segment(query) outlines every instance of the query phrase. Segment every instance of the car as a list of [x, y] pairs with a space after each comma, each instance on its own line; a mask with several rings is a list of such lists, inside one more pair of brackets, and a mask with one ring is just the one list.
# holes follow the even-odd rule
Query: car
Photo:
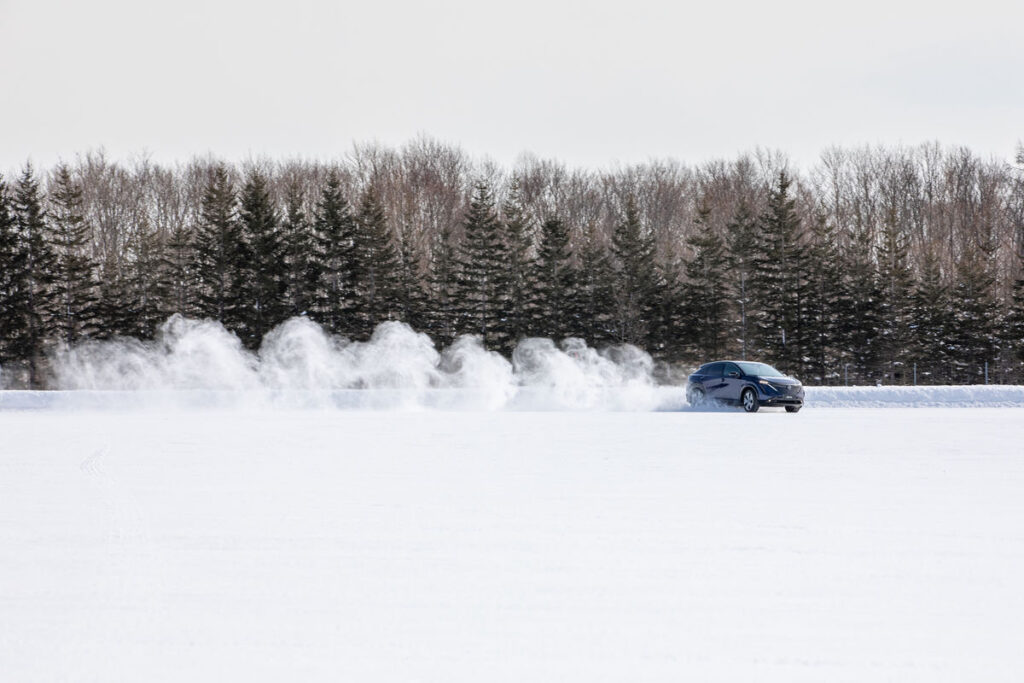
[[691, 406], [700, 406], [710, 402], [741, 406], [747, 412], [756, 412], [761, 406], [781, 406], [791, 413], [799, 412], [804, 403], [804, 389], [800, 381], [785, 374], [765, 363], [744, 361], [714, 361], [700, 366], [688, 379], [686, 394]]

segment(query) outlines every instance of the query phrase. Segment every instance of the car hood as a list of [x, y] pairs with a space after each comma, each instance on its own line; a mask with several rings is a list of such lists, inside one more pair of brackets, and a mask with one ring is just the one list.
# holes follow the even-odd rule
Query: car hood
[[794, 378], [788, 377], [776, 377], [758, 376], [754, 379], [760, 380], [764, 380], [776, 385], [783, 386], [797, 386], [802, 385], [800, 381]]

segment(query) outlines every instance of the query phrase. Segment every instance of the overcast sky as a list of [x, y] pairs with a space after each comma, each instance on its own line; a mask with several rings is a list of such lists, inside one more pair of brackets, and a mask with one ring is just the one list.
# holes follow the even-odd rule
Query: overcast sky
[[692, 2], [528, 0], [498, 3], [476, 1], [179, 0], [151, 3], [140, 0], [0, 0], [0, 170], [20, 166], [28, 157], [41, 166], [102, 145], [114, 159], [145, 152], [162, 162], [210, 153], [235, 161], [252, 156], [334, 158], [347, 152], [355, 140], [399, 145], [422, 132], [508, 164], [524, 151], [592, 167], [668, 156], [695, 162], [761, 147], [783, 150], [805, 167], [828, 145], [911, 144], [934, 140], [1009, 159], [1024, 131], [1024, 3], [983, 0], [951, 3], [866, 0], [854, 3], [745, 0]]

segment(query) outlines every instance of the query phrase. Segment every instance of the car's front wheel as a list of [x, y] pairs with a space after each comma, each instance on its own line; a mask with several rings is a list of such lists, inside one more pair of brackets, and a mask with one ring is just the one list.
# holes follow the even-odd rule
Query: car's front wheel
[[695, 388], [688, 394], [688, 401], [691, 407], [702, 407], [705, 403], [706, 399], [706, 395], [704, 390], [700, 388]]
[[749, 413], [757, 412], [759, 408], [759, 404], [757, 398], [756, 393], [753, 389], [748, 387], [741, 394], [741, 404], [744, 410]]

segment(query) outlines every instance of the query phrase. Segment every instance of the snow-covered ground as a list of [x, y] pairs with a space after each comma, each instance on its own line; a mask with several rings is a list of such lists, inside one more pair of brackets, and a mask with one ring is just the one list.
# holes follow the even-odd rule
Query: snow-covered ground
[[[476, 411], [505, 410], [529, 411], [546, 410], [689, 411], [684, 386], [625, 385], [593, 386], [556, 383], [549, 387], [510, 387], [497, 393], [489, 389], [443, 389], [421, 388], [358, 390], [252, 391], [158, 390], [0, 391], [0, 410], [71, 409], [98, 409], [143, 410], [158, 407], [190, 410], [216, 408], [295, 408], [384, 410], [417, 409]], [[807, 387], [805, 408], [1024, 407], [1024, 386], [1014, 385], [969, 386], [895, 386]]]
[[969, 385], [965, 386], [863, 386], [837, 387], [806, 387], [807, 407], [1020, 407], [1024, 407], [1024, 386], [1014, 385]]
[[20, 411], [32, 394], [0, 396], [0, 545], [0, 679], [12, 681], [885, 681], [1019, 681], [1024, 665], [1024, 412], [1021, 408], [833, 408], [798, 413], [562, 411], [424, 409], [375, 411], [258, 406], [180, 411], [155, 403], [143, 410], [60, 402]]

